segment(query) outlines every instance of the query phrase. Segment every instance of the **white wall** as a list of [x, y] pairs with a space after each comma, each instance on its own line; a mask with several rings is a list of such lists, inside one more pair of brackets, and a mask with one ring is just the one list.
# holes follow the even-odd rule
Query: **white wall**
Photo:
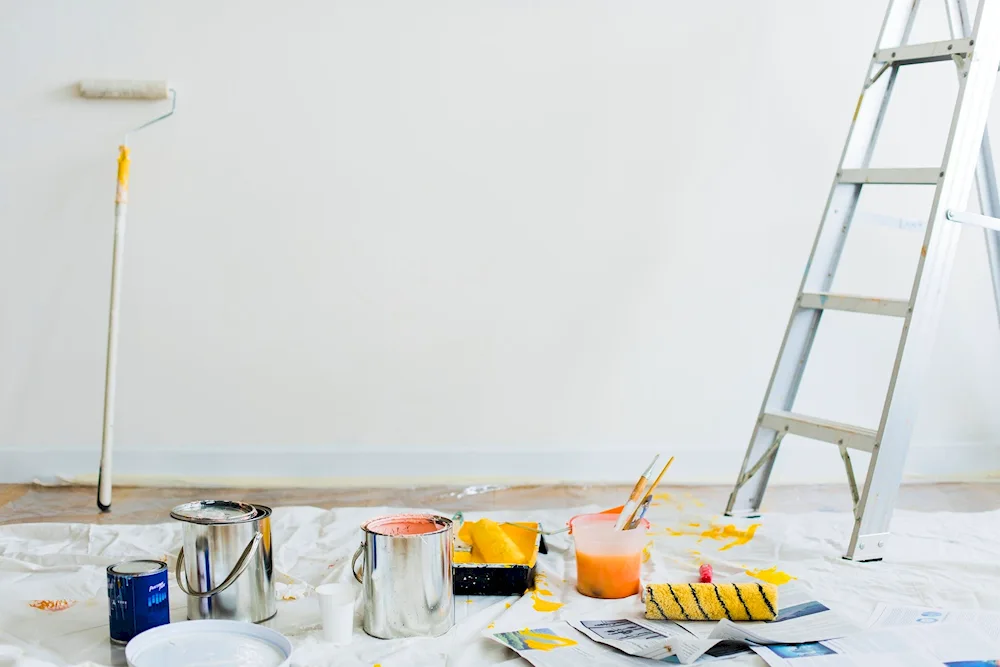
[[[0, 480], [96, 472], [100, 434], [116, 147], [124, 130], [161, 111], [157, 104], [80, 100], [71, 88], [82, 77], [168, 78], [180, 93], [177, 116], [135, 136], [120, 349], [117, 474], [625, 479], [655, 450], [679, 454], [674, 479], [732, 481], [738, 469], [817, 225], [884, 9], [883, 2], [556, 0], [177, 1], [162, 3], [3, 0], [0, 11]], [[964, 235], [911, 462], [911, 474], [973, 474], [1000, 467], [999, 342], [980, 233]], [[876, 421], [896, 340], [893, 328], [832, 316], [820, 336], [799, 409], [869, 425]], [[929, 65], [927, 85], [905, 72], [876, 166], [938, 165], [955, 88], [951, 65]], [[921, 234], [860, 223], [845, 256], [839, 290], [905, 295]], [[820, 443], [787, 446], [777, 479], [840, 480], [839, 458]], [[930, 196], [909, 191], [863, 201], [870, 211], [919, 215]], [[915, 38], [946, 38], [935, 6]]]

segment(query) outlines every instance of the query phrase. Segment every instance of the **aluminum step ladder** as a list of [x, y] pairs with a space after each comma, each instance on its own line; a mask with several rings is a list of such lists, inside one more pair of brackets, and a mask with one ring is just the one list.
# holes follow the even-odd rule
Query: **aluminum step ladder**
[[[880, 560], [883, 556], [918, 405], [918, 393], [924, 381], [962, 223], [984, 227], [995, 298], [1000, 312], [1000, 205], [986, 125], [1000, 61], [1000, 0], [980, 0], [978, 16], [972, 26], [963, 0], [945, 0], [952, 40], [921, 44], [907, 44], [921, 0], [890, 0], [823, 216], [744, 461], [726, 509], [727, 516], [756, 516], [783, 438], [788, 434], [831, 443], [839, 447], [854, 502], [855, 524], [845, 558], [860, 561]], [[836, 310], [903, 319], [900, 340], [878, 428], [874, 429], [848, 425], [793, 412], [796, 395], [824, 311]], [[833, 280], [863, 186], [871, 184], [934, 185], [935, 191], [909, 300], [889, 299], [830, 293]], [[871, 168], [869, 164], [900, 67], [950, 60], [956, 62], [959, 82], [957, 100], [941, 165], [933, 168]], [[849, 452], [853, 449], [872, 454], [863, 488], [859, 493]], [[973, 181], [977, 182], [982, 215], [963, 212]]]

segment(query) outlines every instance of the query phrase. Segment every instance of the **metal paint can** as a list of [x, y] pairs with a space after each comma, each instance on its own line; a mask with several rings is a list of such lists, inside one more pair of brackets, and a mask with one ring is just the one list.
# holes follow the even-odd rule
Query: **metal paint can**
[[110, 640], [117, 644], [124, 644], [143, 631], [169, 623], [168, 568], [165, 562], [153, 560], [133, 560], [118, 563], [107, 567], [107, 580], [109, 607]]
[[[424, 514], [405, 514], [376, 518], [363, 524], [364, 540], [355, 553], [352, 562], [355, 578], [362, 583], [364, 591], [364, 631], [372, 636], [385, 639], [425, 636], [436, 637], [446, 633], [454, 624], [453, 570], [453, 533], [451, 520], [441, 516]], [[364, 554], [361, 574], [356, 569], [356, 562]]]
[[178, 556], [175, 575], [179, 587], [187, 596], [187, 615], [189, 620], [216, 619], [260, 623], [274, 616], [277, 610], [274, 591], [270, 519], [271, 509], [265, 506], [231, 501], [204, 500], [180, 505], [172, 510], [170, 517], [182, 521], [183, 546]]

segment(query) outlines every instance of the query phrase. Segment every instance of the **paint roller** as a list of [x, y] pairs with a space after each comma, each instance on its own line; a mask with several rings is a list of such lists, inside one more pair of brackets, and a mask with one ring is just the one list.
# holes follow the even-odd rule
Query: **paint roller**
[[170, 110], [134, 128], [126, 133], [120, 146], [117, 167], [117, 177], [108, 332], [105, 377], [101, 455], [98, 479], [97, 505], [101, 511], [109, 511], [111, 506], [112, 486], [112, 455], [113, 447], [119, 308], [126, 222], [130, 160], [128, 144], [129, 134], [135, 133], [167, 118], [175, 112], [177, 94], [166, 81], [93, 79], [81, 81], [78, 88], [79, 95], [84, 98], [108, 100], [171, 100]]
[[659, 584], [647, 584], [644, 589], [645, 615], [647, 619], [660, 620], [691, 621], [728, 619], [734, 621], [769, 621], [777, 618], [777, 586], [767, 583], [681, 583], [677, 584], [663, 583]]

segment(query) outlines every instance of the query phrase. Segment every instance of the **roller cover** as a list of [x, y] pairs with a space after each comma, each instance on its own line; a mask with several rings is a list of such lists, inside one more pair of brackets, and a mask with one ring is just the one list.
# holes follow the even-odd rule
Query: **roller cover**
[[475, 550], [485, 563], [511, 563], [518, 564], [527, 562], [525, 556], [517, 545], [497, 523], [488, 519], [481, 519], [471, 525], [471, 537]]
[[94, 79], [81, 81], [79, 85], [79, 94], [85, 98], [138, 99], [166, 99], [169, 95], [168, 82], [160, 80], [121, 80]]
[[645, 587], [646, 618], [656, 620], [716, 620], [727, 619], [735, 621], [771, 621], [777, 616], [777, 587], [772, 584], [747, 583], [725, 584], [703, 583], [683, 584], [650, 584]]

